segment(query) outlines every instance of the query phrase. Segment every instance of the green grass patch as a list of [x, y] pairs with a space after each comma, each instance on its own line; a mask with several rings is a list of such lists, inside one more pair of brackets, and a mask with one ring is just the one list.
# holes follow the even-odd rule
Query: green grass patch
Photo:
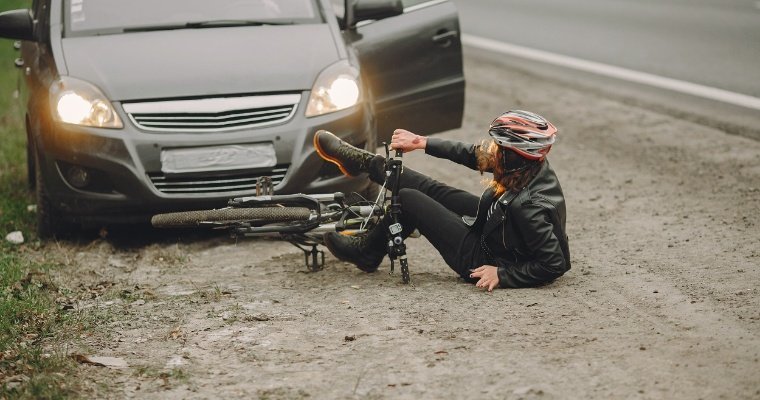
[[23, 398], [46, 399], [65, 398], [75, 393], [72, 385], [66, 378], [66, 373], [74, 367], [74, 363], [57, 344], [60, 334], [70, 325], [69, 320], [54, 300], [58, 292], [45, 271], [51, 266], [36, 264], [27, 260], [24, 254], [12, 249], [7, 245], [2, 245], [0, 257], [0, 398]]
[[[34, 226], [35, 215], [27, 210], [27, 206], [33, 203], [33, 197], [27, 187], [26, 148], [26, 139], [24, 123], [24, 114], [18, 98], [18, 91], [22, 83], [19, 69], [14, 66], [14, 59], [20, 56], [20, 52], [13, 47], [13, 41], [0, 38], [0, 198], [0, 231], [3, 235], [0, 239], [4, 239], [6, 234], [17, 230], [22, 232], [26, 238], [35, 237]], [[4, 0], [0, 11], [29, 7], [30, 2], [23, 0]]]
[[[30, 239], [37, 240], [34, 228], [35, 214], [27, 210], [27, 206], [34, 203], [34, 197], [27, 188], [26, 143], [23, 110], [18, 98], [18, 91], [22, 83], [20, 73], [13, 62], [21, 53], [13, 48], [13, 41], [0, 39], [0, 399], [52, 399], [77, 397], [76, 384], [69, 375], [76, 365], [68, 356], [62, 343], [76, 333], [81, 324], [65, 313], [55, 300], [60, 294], [46, 272], [54, 266], [33, 262], [38, 243], [29, 246]], [[12, 231], [21, 231], [28, 243], [22, 246], [12, 245], [5, 241], [5, 236]], [[3, 0], [0, 11], [29, 7], [29, 0]]]

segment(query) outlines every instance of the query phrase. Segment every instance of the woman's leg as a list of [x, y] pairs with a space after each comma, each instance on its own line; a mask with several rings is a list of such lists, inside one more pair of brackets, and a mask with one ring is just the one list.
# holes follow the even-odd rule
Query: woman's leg
[[[441, 204], [446, 208], [461, 216], [465, 215], [472, 216], [476, 215], [479, 201], [479, 197], [469, 192], [446, 185], [431, 178], [408, 167], [404, 167], [400, 176], [399, 187], [402, 189], [414, 189], [426, 195]], [[379, 155], [374, 158], [370, 164], [370, 179], [376, 183], [382, 185], [385, 179], [384, 170], [385, 158]], [[388, 182], [388, 188], [392, 187], [392, 182]]]
[[[416, 228], [435, 247], [449, 267], [468, 282], [473, 282], [469, 275], [471, 269], [481, 266], [480, 245], [480, 232], [465, 224], [461, 216], [419, 190], [407, 188], [402, 188], [399, 192], [402, 211], [400, 221], [403, 228], [402, 237], [408, 237]], [[391, 218], [386, 215], [377, 227], [364, 236], [347, 236], [334, 232], [324, 234], [324, 242], [333, 255], [342, 260], [350, 262], [367, 272], [375, 271], [386, 254], [388, 229], [392, 222]]]
[[[463, 278], [469, 281], [469, 270], [478, 266], [472, 264], [479, 253], [479, 232], [474, 231], [462, 221], [461, 217], [455, 212], [446, 208], [440, 203], [426, 194], [416, 189], [404, 188], [399, 191], [402, 208], [401, 222], [406, 236], [416, 228], [437, 249], [447, 264], [451, 268]], [[388, 222], [381, 224], [385, 230]]]

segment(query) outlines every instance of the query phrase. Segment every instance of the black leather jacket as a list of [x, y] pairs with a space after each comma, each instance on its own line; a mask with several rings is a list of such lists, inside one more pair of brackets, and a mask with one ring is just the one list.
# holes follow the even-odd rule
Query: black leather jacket
[[[500, 286], [513, 288], [534, 286], [550, 282], [563, 274], [571, 268], [568, 240], [565, 230], [566, 213], [564, 197], [558, 180], [548, 161], [544, 161], [540, 171], [527, 187], [519, 192], [506, 192], [497, 199], [499, 206], [488, 218], [488, 210], [494, 202], [494, 190], [489, 188], [481, 195], [476, 216], [463, 216], [464, 221], [474, 229], [480, 230], [482, 251], [485, 258], [498, 267]], [[426, 149], [426, 153], [440, 158], [444, 158], [468, 167], [477, 170], [476, 152], [478, 146], [436, 138], [428, 138]]]

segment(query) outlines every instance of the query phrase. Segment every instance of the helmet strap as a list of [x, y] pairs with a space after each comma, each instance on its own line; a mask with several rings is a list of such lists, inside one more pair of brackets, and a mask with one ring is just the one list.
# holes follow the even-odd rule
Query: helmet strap
[[505, 174], [521, 171], [527, 169], [530, 165], [530, 163], [522, 157], [517, 154], [513, 151], [502, 148], [502, 154], [501, 158], [502, 166]]

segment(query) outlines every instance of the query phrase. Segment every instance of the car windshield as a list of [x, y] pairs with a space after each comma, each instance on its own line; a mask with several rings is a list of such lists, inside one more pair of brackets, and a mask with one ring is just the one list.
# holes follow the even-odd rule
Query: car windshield
[[228, 26], [265, 25], [320, 23], [322, 19], [313, 0], [121, 0], [65, 0], [65, 24], [67, 36], [99, 35], [139, 31], [206, 28]]

